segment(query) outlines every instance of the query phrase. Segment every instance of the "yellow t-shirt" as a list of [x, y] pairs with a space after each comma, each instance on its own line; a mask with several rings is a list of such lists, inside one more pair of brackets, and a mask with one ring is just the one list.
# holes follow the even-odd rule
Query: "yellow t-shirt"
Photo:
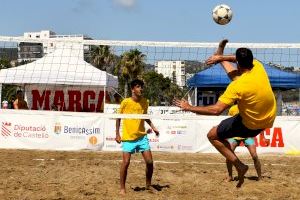
[[269, 79], [266, 73], [262, 64], [259, 61], [255, 60], [253, 62], [254, 67], [249, 71], [243, 74], [237, 79], [231, 82], [222, 96], [220, 96], [218, 100], [228, 105], [232, 105], [237, 102], [240, 115], [241, 115], [243, 124], [248, 128], [253, 130], [258, 129], [263, 129], [272, 127], [274, 121], [276, 116], [276, 102], [275, 97], [270, 84]]
[[[135, 140], [146, 134], [145, 129], [144, 123], [145, 119], [123, 119], [122, 130], [122, 140], [125, 141], [130, 141]], [[121, 103], [119, 113], [122, 114], [147, 114], [148, 107], [148, 103], [147, 99], [143, 98], [138, 102], [136, 102], [131, 98], [125, 98]]]
[[234, 106], [231, 106], [228, 112], [228, 115], [233, 116], [238, 114], [239, 113], [238, 106], [236, 105], [232, 105]]

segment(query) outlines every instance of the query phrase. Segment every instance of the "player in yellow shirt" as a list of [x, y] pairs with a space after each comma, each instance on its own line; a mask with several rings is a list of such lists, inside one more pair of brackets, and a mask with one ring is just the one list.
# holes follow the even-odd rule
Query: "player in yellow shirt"
[[[270, 84], [268, 76], [263, 66], [259, 61], [254, 59], [251, 49], [246, 48], [237, 48], [235, 55], [214, 55], [207, 59], [206, 63], [208, 64], [221, 63], [228, 76], [233, 80], [227, 87], [224, 93], [214, 105], [202, 106], [192, 106], [185, 100], [174, 99], [173, 104], [185, 110], [204, 115], [219, 115], [228, 108], [232, 106], [236, 101], [239, 109], [239, 114], [224, 120], [217, 126], [212, 128], [207, 135], [208, 139], [217, 150], [237, 168], [239, 183], [238, 181], [237, 187], [241, 187], [244, 181], [244, 176], [248, 170], [248, 166], [241, 162], [235, 154], [230, 148], [226, 139], [234, 137], [254, 137], [259, 134], [262, 130], [272, 127], [276, 116], [276, 100]], [[237, 68], [233, 67], [232, 63], [237, 63]], [[224, 48], [227, 41], [223, 45]], [[223, 40], [220, 44], [224, 43]]]
[[[123, 196], [126, 192], [125, 185], [127, 174], [128, 169], [130, 162], [131, 154], [134, 154], [136, 152], [141, 152], [146, 164], [146, 189], [150, 189], [153, 170], [153, 161], [149, 143], [147, 136], [147, 132], [151, 132], [153, 130], [158, 137], [159, 132], [153, 124], [150, 119], [124, 119], [122, 126], [122, 138], [119, 131], [121, 119], [116, 119], [116, 143], [122, 143], [123, 159], [122, 164], [120, 170], [120, 192]], [[124, 99], [121, 103], [119, 113], [122, 114], [147, 114], [148, 106], [148, 101], [142, 95], [144, 83], [140, 80], [137, 79], [132, 81], [130, 85], [132, 94], [130, 98]], [[148, 131], [145, 130], [144, 121], [146, 121], [150, 126], [152, 130]]]

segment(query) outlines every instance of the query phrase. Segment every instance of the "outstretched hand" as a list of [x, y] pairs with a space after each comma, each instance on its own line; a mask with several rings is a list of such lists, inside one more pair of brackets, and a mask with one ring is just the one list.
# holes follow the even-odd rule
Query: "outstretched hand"
[[222, 57], [219, 55], [213, 55], [211, 56], [204, 62], [208, 65], [215, 64], [221, 61], [220, 58]]
[[117, 133], [115, 140], [118, 144], [120, 144], [122, 140], [121, 141], [121, 136], [118, 134]]
[[175, 98], [173, 100], [173, 105], [179, 107], [184, 110], [189, 110], [189, 109], [191, 106], [188, 102], [187, 100], [183, 99], [180, 100]]
[[147, 131], [147, 134], [151, 134], [152, 132], [153, 130], [157, 137], [159, 136], [159, 131], [154, 127], [151, 129], [150, 127]]

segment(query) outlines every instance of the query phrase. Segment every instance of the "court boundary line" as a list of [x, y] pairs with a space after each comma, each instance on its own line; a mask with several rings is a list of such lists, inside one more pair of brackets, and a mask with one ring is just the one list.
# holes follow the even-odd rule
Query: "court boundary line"
[[[154, 164], [190, 164], [207, 165], [224, 165], [226, 164], [224, 160], [224, 162], [199, 162], [195, 161], [189, 162], [169, 161], [161, 160], [154, 160]], [[294, 165], [285, 164], [275, 163], [264, 163], [263, 166], [296, 166]], [[53, 158], [45, 159], [41, 158], [38, 158], [34, 159], [31, 160], [35, 161], [54, 161], [57, 160]], [[94, 159], [98, 161], [109, 162], [122, 162], [122, 160], [112, 160]], [[138, 163], [142, 163], [145, 161], [143, 160], [132, 160], [129, 162]], [[83, 161], [80, 159], [75, 159], [70, 158], [65, 161]], [[252, 163], [246, 163], [244, 164], [251, 165], [255, 165]]]

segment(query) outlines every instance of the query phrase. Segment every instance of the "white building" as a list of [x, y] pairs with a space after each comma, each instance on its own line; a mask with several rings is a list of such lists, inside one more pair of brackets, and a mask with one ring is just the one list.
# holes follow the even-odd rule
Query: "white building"
[[155, 65], [155, 70], [156, 72], [161, 74], [165, 77], [166, 77], [170, 78], [172, 82], [177, 84], [178, 86], [182, 87], [186, 86], [185, 66], [185, 61], [157, 61]]
[[[19, 62], [24, 61], [33, 61], [38, 59], [49, 53], [53, 52], [55, 49], [55, 42], [51, 42], [51, 40], [45, 40], [45, 42], [41, 43], [35, 43], [23, 42], [19, 43], [18, 52], [18, 60]], [[39, 32], [25, 32], [23, 36], [24, 38], [33, 39], [39, 39], [37, 38], [44, 39], [58, 38], [71, 39], [86, 40], [91, 39], [93, 39], [84, 35], [58, 35], [54, 32], [49, 30], [43, 30]]]

